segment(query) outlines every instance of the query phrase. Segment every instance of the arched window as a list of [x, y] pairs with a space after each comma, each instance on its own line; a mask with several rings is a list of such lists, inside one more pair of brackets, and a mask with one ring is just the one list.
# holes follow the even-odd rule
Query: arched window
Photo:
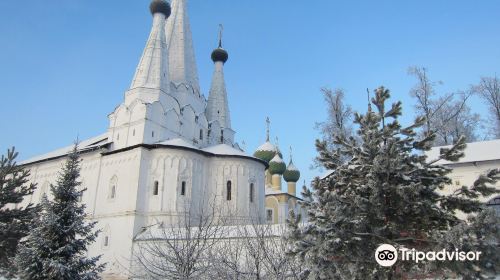
[[227, 181], [226, 190], [226, 198], [229, 202], [231, 200], [232, 196], [232, 185], [231, 181]]
[[253, 203], [254, 201], [254, 183], [250, 183], [249, 195], [249, 199], [250, 203]]
[[181, 195], [184, 196], [185, 196], [186, 192], [186, 182], [184, 181], [182, 181], [181, 186]]
[[153, 195], [156, 195], [154, 196], [158, 195], [159, 191], [159, 183], [158, 181], [154, 181], [153, 190]]

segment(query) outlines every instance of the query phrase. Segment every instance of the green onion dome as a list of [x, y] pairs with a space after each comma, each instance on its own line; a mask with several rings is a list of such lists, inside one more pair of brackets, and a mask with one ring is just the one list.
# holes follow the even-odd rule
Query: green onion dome
[[227, 51], [220, 47], [212, 51], [211, 58], [214, 63], [217, 62], [219, 62], [226, 63], [228, 59], [228, 55]]
[[271, 160], [269, 163], [269, 172], [273, 175], [277, 174], [281, 175], [285, 172], [286, 168], [286, 165], [282, 159], [279, 154], [276, 154]]
[[255, 157], [260, 159], [268, 163], [274, 158], [277, 153], [277, 149], [275, 145], [274, 145], [268, 141], [267, 140], [264, 144], [257, 148], [257, 149], [254, 154]]
[[285, 171], [283, 174], [284, 180], [287, 182], [297, 182], [300, 178], [300, 171], [295, 166], [291, 160]]
[[153, 15], [156, 13], [160, 13], [164, 14], [167, 19], [169, 17], [171, 13], [171, 9], [170, 5], [167, 1], [163, 0], [153, 0], [150, 5], [150, 10]]

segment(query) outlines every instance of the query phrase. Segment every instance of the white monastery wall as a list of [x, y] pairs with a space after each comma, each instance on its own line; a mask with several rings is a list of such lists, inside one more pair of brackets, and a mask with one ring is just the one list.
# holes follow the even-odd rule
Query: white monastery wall
[[[453, 169], [449, 176], [452, 180], [452, 184], [441, 191], [446, 194], [451, 194], [462, 186], [471, 186], [477, 178], [492, 169], [500, 168], [500, 160], [492, 160], [488, 161], [482, 161], [474, 162], [458, 163], [450, 165], [446, 165]], [[486, 202], [498, 195], [494, 195], [484, 198], [479, 198], [481, 202]], [[497, 182], [496, 187], [500, 189], [500, 182]]]
[[[226, 156], [217, 156], [193, 150], [176, 147], [161, 147], [152, 149], [140, 146], [132, 149], [106, 153], [95, 151], [81, 154], [81, 175], [82, 188], [88, 188], [83, 194], [82, 199], [90, 219], [97, 221], [96, 229], [101, 230], [97, 241], [89, 247], [89, 256], [103, 255], [101, 260], [108, 263], [107, 273], [119, 273], [123, 266], [128, 267], [134, 238], [143, 228], [162, 223], [175, 223], [177, 217], [187, 211], [199, 211], [198, 207], [206, 207], [205, 211], [209, 211], [211, 207], [220, 207], [222, 214], [231, 215], [234, 224], [238, 224], [248, 220], [250, 214], [257, 215], [259, 219], [264, 220], [264, 165], [254, 159]], [[26, 203], [30, 202], [39, 203], [43, 193], [50, 193], [49, 186], [56, 183], [57, 176], [65, 162], [66, 157], [26, 165], [31, 171], [30, 181], [36, 183], [39, 187]], [[254, 197], [250, 203], [250, 184], [254, 184]], [[228, 201], [227, 184], [231, 181], [231, 197]], [[182, 194], [182, 183], [185, 182], [184, 194]], [[216, 206], [210, 203], [213, 197]]]

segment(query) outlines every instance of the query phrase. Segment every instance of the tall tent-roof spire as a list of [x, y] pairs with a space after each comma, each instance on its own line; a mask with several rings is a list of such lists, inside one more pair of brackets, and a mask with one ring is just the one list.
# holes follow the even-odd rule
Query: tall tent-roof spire
[[266, 141], [269, 142], [270, 140], [270, 119], [268, 116], [266, 119]]
[[255, 152], [254, 151], [254, 156], [265, 161], [269, 163], [271, 159], [273, 159], [277, 154], [281, 157], [282, 157], [281, 153], [280, 153], [278, 148], [273, 144], [270, 141], [270, 119], [268, 116], [266, 119], [266, 142], [257, 148]]
[[211, 56], [213, 61], [214, 61], [215, 67], [214, 71], [206, 109], [207, 120], [210, 122], [214, 121], [218, 121], [222, 128], [231, 128], [230, 114], [226, 89], [223, 68], [224, 64], [228, 58], [227, 52], [221, 48], [222, 43], [221, 41], [222, 25], [220, 25], [219, 42], [219, 47], [214, 50]]
[[292, 148], [290, 145], [290, 160], [288, 165], [286, 168], [285, 172], [283, 173], [284, 177], [284, 180], [287, 182], [294, 182], [296, 183], [300, 178], [300, 172], [297, 168], [293, 163], [292, 154]]
[[373, 111], [372, 110], [370, 96], [370, 92], [368, 88], [366, 89], [367, 93], [368, 109], [369, 112]]
[[219, 26], [219, 39], [218, 48], [215, 49], [212, 53], [211, 57], [214, 62], [214, 63], [219, 61], [223, 63], [226, 63], [229, 57], [227, 51], [222, 48], [222, 40], [223, 26], [221, 23]]
[[192, 37], [187, 9], [187, 0], [172, 0], [172, 13], [167, 21], [165, 26], [167, 41], [169, 61], [169, 77], [170, 81], [177, 85], [183, 84], [193, 89], [196, 93], [200, 94], [200, 89], [199, 82]]
[[159, 89], [167, 92], [168, 82], [168, 52], [166, 43], [166, 39], [164, 27], [166, 19], [169, 17], [171, 9], [169, 4], [164, 0], [153, 0], [150, 5], [150, 10], [153, 16], [153, 25], [147, 42], [130, 87], [130, 89], [143, 88]]
[[223, 29], [223, 25], [221, 24], [219, 24], [219, 41], [218, 39], [219, 43], [218, 48], [222, 48], [222, 41]]

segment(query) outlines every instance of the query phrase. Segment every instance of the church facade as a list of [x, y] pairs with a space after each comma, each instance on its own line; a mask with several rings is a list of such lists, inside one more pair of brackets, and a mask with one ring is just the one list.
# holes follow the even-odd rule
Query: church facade
[[[221, 39], [211, 58], [215, 64], [208, 99], [200, 91], [188, 16], [186, 0], [172, 0], [172, 6], [163, 0], [152, 0], [150, 7], [152, 18], [152, 29], [129, 89], [125, 93], [124, 101], [109, 114], [109, 126], [107, 131], [100, 135], [80, 142], [78, 147], [81, 155], [81, 187], [86, 189], [80, 200], [85, 204], [89, 219], [97, 222], [97, 228], [102, 230], [97, 240], [89, 249], [89, 256], [102, 255], [101, 260], [107, 263], [104, 278], [119, 279], [132, 259], [133, 238], [150, 225], [166, 223], [188, 211], [199, 211], [204, 207], [213, 207], [205, 202], [210, 197], [218, 206], [231, 212], [234, 224], [242, 224], [250, 218], [265, 222], [266, 208], [266, 171], [269, 165], [268, 161], [246, 154], [234, 140], [235, 131], [231, 127], [229, 106], [224, 77], [224, 65], [228, 59], [228, 53], [223, 49]], [[50, 198], [50, 184], [55, 183], [58, 173], [72, 145], [22, 162], [31, 173], [31, 181], [39, 187], [25, 202], [38, 203], [45, 193]]]

